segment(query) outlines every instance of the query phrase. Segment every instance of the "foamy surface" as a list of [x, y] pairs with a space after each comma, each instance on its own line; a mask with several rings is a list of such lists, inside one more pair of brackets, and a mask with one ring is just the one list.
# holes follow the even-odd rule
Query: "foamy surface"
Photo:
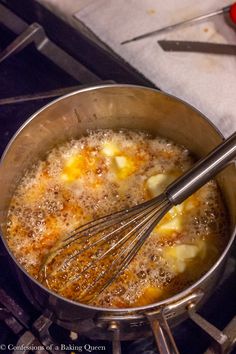
[[[29, 274], [42, 281], [53, 290], [68, 298], [78, 301], [86, 301], [81, 298], [81, 293], [108, 265], [100, 262], [82, 279], [78, 276], [89, 261], [99, 254], [99, 249], [86, 254], [81, 258], [76, 258], [64, 265], [63, 258], [67, 252], [73, 253], [76, 248], [60, 253], [55, 263], [60, 266], [57, 272], [49, 273], [46, 278], [42, 278], [40, 270], [45, 257], [58, 240], [62, 239], [75, 228], [99, 217], [140, 203], [153, 197], [149, 185], [150, 177], [159, 175], [174, 176], [180, 175], [192, 165], [193, 161], [188, 151], [183, 147], [159, 137], [153, 137], [143, 132], [102, 130], [88, 132], [88, 135], [77, 140], [73, 140], [55, 148], [49, 152], [46, 159], [37, 163], [23, 177], [11, 201], [8, 217], [8, 243], [16, 257]], [[181, 209], [172, 210], [154, 230], [128, 267], [115, 281], [93, 300], [93, 304], [106, 307], [124, 307], [141, 306], [164, 299], [182, 290], [194, 282], [212, 266], [222, 251], [227, 241], [227, 223], [225, 209], [217, 186], [214, 181], [210, 181], [184, 203]]]

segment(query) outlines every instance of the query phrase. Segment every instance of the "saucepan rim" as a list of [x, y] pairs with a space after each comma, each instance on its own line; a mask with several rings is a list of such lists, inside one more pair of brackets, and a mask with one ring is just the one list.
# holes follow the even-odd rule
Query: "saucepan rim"
[[[235, 226], [224, 250], [217, 261], [214, 264], [203, 276], [190, 286], [173, 296], [158, 302], [144, 306], [128, 308], [120, 308], [122, 309], [113, 308], [99, 307], [85, 304], [65, 298], [45, 286], [33, 277], [21, 266], [9, 247], [2, 231], [0, 236], [7, 251], [14, 263], [23, 273], [29, 279], [36, 285], [40, 287], [43, 291], [71, 305], [98, 312], [99, 311], [106, 313], [120, 315], [129, 315], [132, 313], [141, 314], [150, 310], [170, 304], [174, 303], [184, 298], [198, 288], [200, 288], [201, 284], [223, 263], [230, 249], [236, 234], [236, 226]], [[50, 107], [67, 98], [87, 91], [100, 90], [110, 88], [128, 88], [145, 90], [169, 97], [182, 103], [200, 115], [218, 134], [220, 138], [224, 139], [224, 137], [220, 131], [205, 115], [192, 105], [174, 95], [165, 92], [160, 90], [139, 85], [121, 84], [102, 84], [80, 89], [56, 99], [41, 108], [34, 113], [23, 123], [10, 140], [5, 149], [0, 160], [1, 165], [3, 163], [11, 146], [17, 137], [24, 129], [27, 126], [43, 111]]]

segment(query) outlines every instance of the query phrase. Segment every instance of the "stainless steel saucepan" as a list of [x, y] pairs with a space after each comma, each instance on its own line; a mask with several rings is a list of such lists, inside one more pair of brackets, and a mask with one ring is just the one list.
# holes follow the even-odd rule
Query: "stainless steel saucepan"
[[189, 316], [203, 327], [209, 325], [205, 322], [200, 320], [196, 311], [209, 296], [217, 285], [223, 271], [232, 244], [235, 237], [236, 213], [236, 169], [233, 162], [216, 177], [221, 189], [229, 214], [230, 232], [226, 248], [212, 268], [200, 279], [190, 287], [178, 294], [170, 298], [151, 305], [136, 308], [120, 309], [108, 309], [85, 305], [64, 298], [49, 290], [35, 280], [22, 268], [9, 249], [5, 239], [7, 213], [11, 197], [24, 171], [57, 144], [72, 138], [77, 138], [86, 133], [86, 129], [110, 128], [117, 129], [121, 128], [145, 130], [153, 134], [157, 134], [184, 145], [199, 158], [205, 155], [223, 140], [221, 133], [198, 111], [186, 103], [174, 97], [150, 88], [128, 85], [109, 85], [93, 87], [77, 91], [54, 101], [31, 116], [10, 141], [3, 155], [0, 168], [1, 197], [0, 202], [0, 218], [2, 239], [17, 272], [19, 281], [26, 295], [33, 304], [43, 310], [48, 309], [47, 313], [52, 313], [57, 323], [66, 328], [85, 335], [94, 339], [107, 339], [113, 341], [113, 353], [120, 353], [120, 340], [131, 340], [149, 335], [153, 331], [160, 354], [179, 353], [169, 328], [181, 322]]

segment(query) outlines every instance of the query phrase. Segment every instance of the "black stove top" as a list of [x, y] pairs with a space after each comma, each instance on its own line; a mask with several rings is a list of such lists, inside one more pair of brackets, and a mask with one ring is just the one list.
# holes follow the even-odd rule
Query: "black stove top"
[[[0, 242], [0, 352], [7, 353], [25, 353], [77, 353], [81, 352], [104, 353], [112, 353], [112, 347], [110, 343], [102, 341], [94, 341], [69, 332], [57, 326], [41, 312], [32, 306], [24, 295], [19, 285], [12, 267], [2, 244]], [[31, 44], [21, 51], [9, 57], [0, 63], [0, 155], [15, 132], [30, 115], [52, 100], [52, 96], [60, 96], [55, 90], [69, 90], [86, 83], [85, 77], [80, 81], [78, 77], [73, 77], [42, 54]], [[235, 257], [231, 256], [228, 262], [224, 276], [219, 286], [200, 312], [205, 318], [222, 331], [236, 314], [236, 284]], [[194, 354], [213, 353], [213, 351], [206, 351], [210, 343], [209, 337], [189, 319], [175, 328], [173, 332], [181, 354]], [[122, 354], [150, 354], [157, 353], [152, 337], [131, 342], [122, 343]], [[0, 18], [0, 53], [16, 38], [16, 34], [11, 31], [1, 24], [1, 15]], [[88, 84], [91, 84], [91, 77], [96, 77], [94, 84], [103, 83], [102, 79], [118, 80], [116, 75], [108, 77], [105, 65], [103, 74], [100, 66], [97, 71], [90, 68], [88, 63]], [[142, 77], [138, 78], [137, 74], [125, 69], [121, 75], [124, 83], [145, 83]], [[114, 73], [123, 70], [115, 61], [113, 65]], [[17, 344], [19, 348], [12, 348]], [[42, 97], [37, 99], [34, 95]], [[83, 60], [83, 65], [87, 64]]]
[[[70, 86], [80, 85], [80, 83], [56, 66], [36, 50], [33, 45], [14, 55], [8, 58], [0, 64], [0, 99], [24, 95], [35, 94], [39, 92], [43, 92]], [[1, 135], [0, 145], [1, 153], [9, 140], [15, 132], [30, 115], [44, 105], [53, 99], [42, 99], [40, 100], [28, 101], [21, 103], [0, 105], [0, 137]], [[13, 40], [15, 36], [5, 28], [1, 27], [0, 30], [1, 37], [0, 44], [0, 52]]]

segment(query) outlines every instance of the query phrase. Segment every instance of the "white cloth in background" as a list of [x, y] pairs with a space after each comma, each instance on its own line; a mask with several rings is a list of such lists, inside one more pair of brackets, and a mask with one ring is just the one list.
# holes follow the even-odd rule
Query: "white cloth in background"
[[139, 71], [157, 86], [163, 90], [187, 101], [201, 111], [217, 125], [226, 137], [236, 129], [236, 56], [195, 53], [184, 53], [164, 52], [157, 43], [158, 39], [186, 40], [236, 44], [236, 30], [227, 25], [222, 14], [209, 20], [193, 26], [180, 29], [154, 37], [121, 46], [120, 42], [146, 32], [217, 9], [232, 3], [232, 1], [224, 0], [210, 0], [206, 1], [182, 0], [71, 0], [39, 0], [69, 22], [76, 28], [76, 22], [73, 16], [76, 11], [76, 18], [82, 22], [113, 50]]

